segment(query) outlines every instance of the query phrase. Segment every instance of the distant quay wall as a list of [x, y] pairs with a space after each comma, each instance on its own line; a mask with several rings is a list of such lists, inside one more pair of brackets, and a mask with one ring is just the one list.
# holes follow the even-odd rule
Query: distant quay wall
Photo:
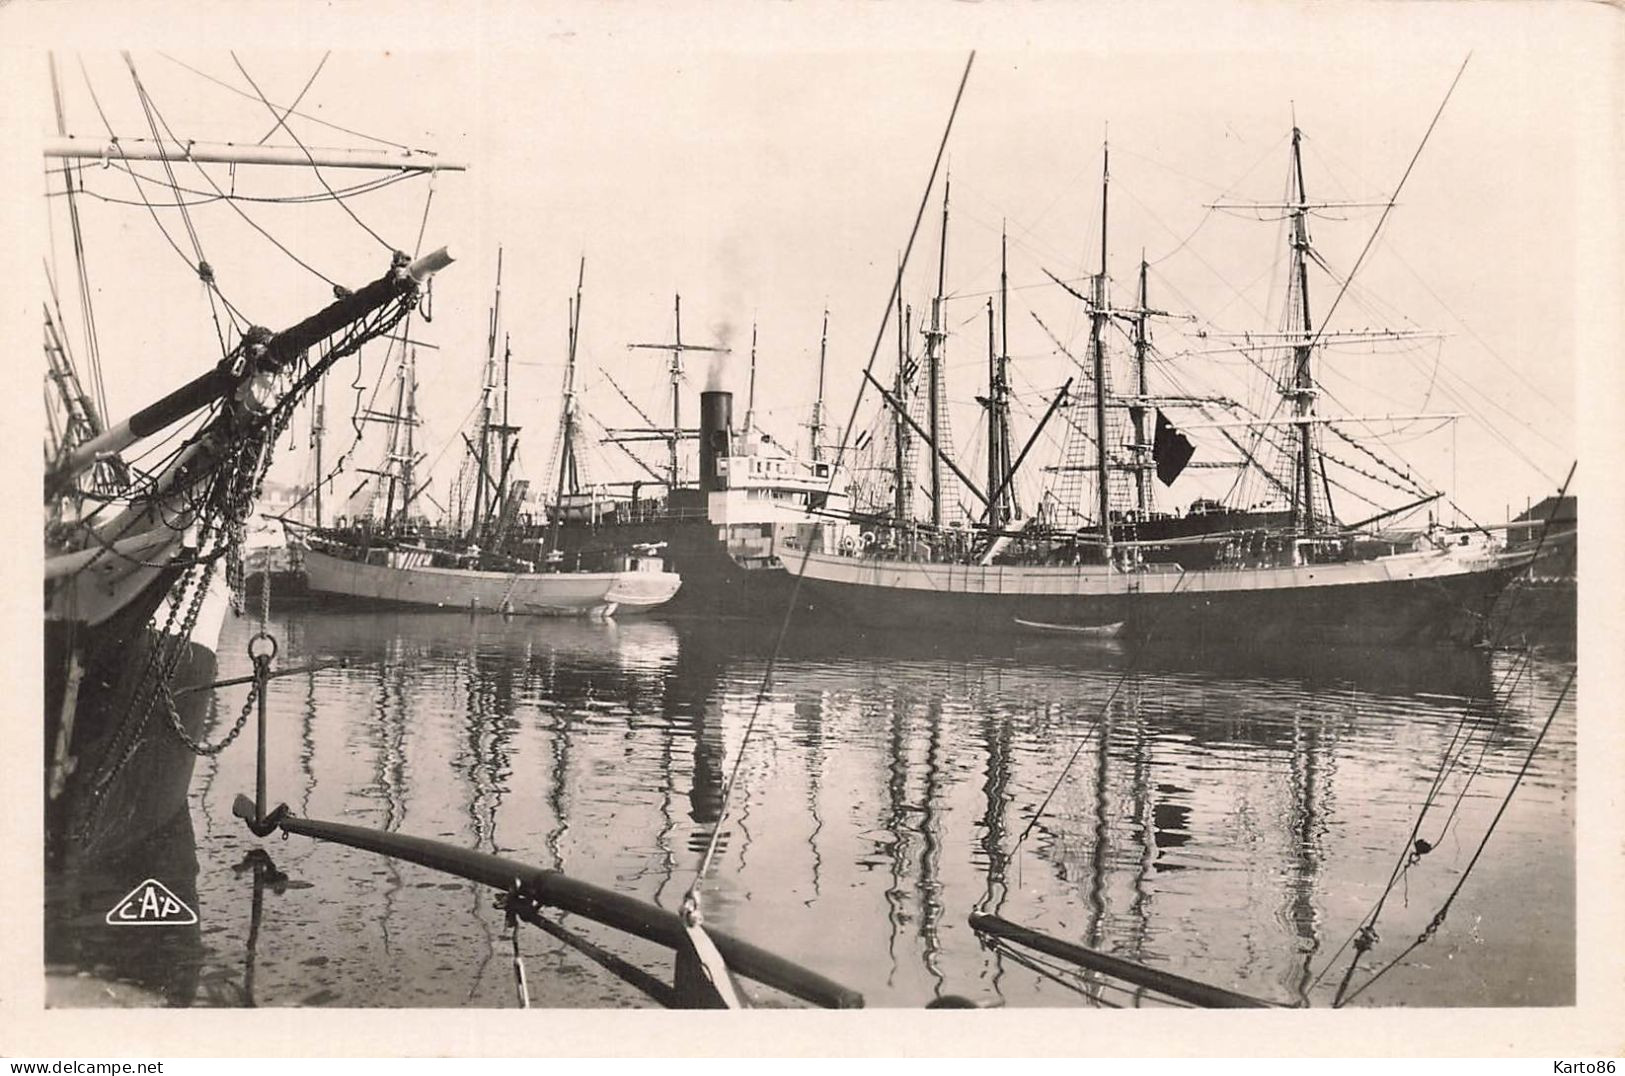
[[1502, 594], [1491, 614], [1488, 637], [1501, 645], [1515, 646], [1523, 643], [1573, 654], [1577, 647], [1577, 582], [1574, 576], [1522, 578], [1513, 581]]

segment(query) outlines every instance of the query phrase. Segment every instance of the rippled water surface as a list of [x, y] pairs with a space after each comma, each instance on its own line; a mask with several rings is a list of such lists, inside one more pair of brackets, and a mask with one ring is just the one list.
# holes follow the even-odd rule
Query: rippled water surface
[[[1131, 654], [1107, 643], [935, 639], [925, 627], [913, 640], [797, 630], [788, 640], [748, 743], [716, 865], [704, 888], [707, 921], [860, 991], [870, 1006], [920, 1006], [945, 993], [1010, 1007], [1138, 1003], [1135, 995], [1075, 981], [982, 945], [967, 918], [979, 910], [1117, 955], [1284, 1004], [1328, 1005], [1352, 954], [1343, 944], [1382, 892], [1432, 786], [1441, 785], [1419, 833], [1434, 846], [1395, 885], [1353, 986], [1419, 936], [1456, 885], [1572, 671], [1572, 663], [1508, 653], [1328, 651], [1265, 658], [1216, 652]], [[275, 680], [270, 697], [270, 795], [300, 815], [443, 839], [547, 867], [674, 909], [692, 879], [763, 680], [772, 628], [647, 620], [606, 624], [443, 614], [296, 610], [272, 616], [285, 664], [344, 657], [350, 665]], [[514, 1006], [511, 942], [490, 890], [415, 866], [301, 838], [256, 840], [230, 812], [234, 796], [254, 791], [254, 752], [247, 738], [195, 773], [190, 816], [136, 868], [194, 899], [202, 922], [190, 931], [112, 931], [71, 923], [54, 949], [180, 1005]], [[1574, 1002], [1574, 707], [1570, 693], [1496, 831], [1434, 937], [1356, 998], [1357, 1005], [1562, 1005]], [[529, 926], [518, 935], [535, 1005], [642, 1006], [649, 999], [576, 950]], [[668, 953], [568, 919], [590, 941], [670, 979]], [[249, 622], [228, 623], [220, 675], [245, 673]], [[220, 690], [216, 733], [241, 707], [243, 687]]]

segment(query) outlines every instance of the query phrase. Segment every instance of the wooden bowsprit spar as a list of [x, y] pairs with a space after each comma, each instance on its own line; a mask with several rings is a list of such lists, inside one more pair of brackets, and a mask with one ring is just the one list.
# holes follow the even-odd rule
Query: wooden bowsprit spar
[[414, 294], [417, 288], [453, 261], [444, 247], [413, 260], [397, 253], [387, 274], [354, 292], [346, 292], [333, 303], [290, 328], [274, 333], [262, 329], [254, 332], [215, 367], [66, 454], [46, 475], [47, 488], [64, 489], [78, 473], [236, 390], [255, 373], [280, 373], [296, 364], [312, 347], [404, 295]]
[[1152, 991], [1178, 1002], [1205, 1008], [1272, 1008], [1273, 1003], [1094, 950], [1085, 946], [1052, 937], [994, 915], [972, 914], [969, 921], [972, 928], [985, 938], [991, 938], [997, 944], [1018, 945], [1049, 957], [1082, 967], [1088, 971], [1133, 985], [1136, 989]]
[[[283, 805], [264, 817], [270, 828], [414, 863], [505, 892], [508, 911], [557, 935], [563, 928], [542, 918], [542, 908], [556, 908], [683, 954], [692, 945], [681, 915], [635, 898], [551, 871], [445, 842], [369, 828], [292, 816]], [[706, 932], [717, 953], [733, 972], [817, 1006], [829, 1008], [859, 1008], [864, 1004], [861, 994], [776, 955], [718, 930]], [[606, 954], [593, 958], [670, 1007], [697, 1007], [682, 988], [682, 974], [673, 990], [637, 968]], [[239, 795], [233, 813], [253, 823], [256, 805]], [[568, 944], [592, 955], [592, 944], [566, 938]]]

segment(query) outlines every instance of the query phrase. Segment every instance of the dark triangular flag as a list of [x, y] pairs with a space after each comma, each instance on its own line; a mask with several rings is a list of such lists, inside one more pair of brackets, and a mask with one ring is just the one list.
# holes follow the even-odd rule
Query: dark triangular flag
[[1173, 425], [1159, 409], [1157, 417], [1153, 455], [1159, 480], [1166, 486], [1171, 485], [1189, 462], [1194, 453], [1194, 445], [1180, 432]]

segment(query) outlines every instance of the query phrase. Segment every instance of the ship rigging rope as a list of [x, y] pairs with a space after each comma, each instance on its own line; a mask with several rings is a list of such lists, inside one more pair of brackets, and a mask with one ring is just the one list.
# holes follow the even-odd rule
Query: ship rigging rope
[[1312, 349], [1318, 342], [1330, 320], [1372, 248], [1410, 175], [1438, 122], [1471, 57], [1470, 50], [1452, 81], [1393, 192], [1384, 207], [1378, 220], [1342, 286], [1320, 321], [1320, 326], [1308, 346]]
[[[213, 270], [204, 254], [200, 239], [186, 207], [180, 206], [180, 215], [196, 257], [193, 268], [204, 285], [221, 353], [224, 357], [231, 349], [220, 323], [219, 312], [215, 302], [219, 289]], [[121, 53], [129, 71], [150, 132], [155, 143], [163, 145], [158, 129], [157, 110], [138, 74], [132, 57], [127, 50]], [[173, 190], [177, 181], [167, 155], [162, 155], [162, 164], [168, 186]], [[169, 128], [166, 120], [164, 126], [167, 132]]]
[[[810, 544], [803, 554], [774, 644], [767, 661], [751, 713], [733, 761], [715, 822], [691, 884], [683, 899], [685, 910], [693, 909], [697, 915], [700, 887], [718, 849], [747, 747], [771, 688], [773, 673], [787, 636], [806, 571]], [[903, 274], [917, 237], [975, 58], [974, 49], [967, 59], [912, 227], [892, 285], [865, 369], [868, 376], [874, 366], [902, 284]], [[829, 483], [831, 491], [846, 454], [869, 377], [865, 376], [853, 401], [830, 471]]]
[[[142, 204], [146, 207], [159, 231], [176, 254], [195, 273], [201, 274], [200, 268], [203, 263], [200, 255], [196, 262], [186, 254], [159, 218], [156, 209], [147, 198], [142, 182], [147, 178], [131, 169], [125, 168], [131, 176]], [[79, 65], [89, 95], [114, 147], [128, 165], [128, 160], [99, 100], [82, 59]], [[229, 310], [235, 315], [235, 309], [218, 289], [211, 272], [207, 277], [203, 277], [207, 289], [211, 290], [210, 311], [214, 311], [212, 294], [218, 294]], [[216, 329], [219, 336], [218, 318], [216, 315]], [[143, 108], [146, 103], [143, 97]]]
[[[407, 152], [424, 152], [414, 150], [408, 145], [388, 140], [356, 130], [289, 108], [286, 113], [323, 127]], [[262, 99], [184, 62], [167, 53], [159, 52], [159, 56], [232, 93], [249, 100], [258, 100]]]
[[[193, 502], [201, 549], [212, 532], [217, 553], [226, 552], [228, 582], [234, 593], [241, 593], [241, 554], [247, 513], [260, 494], [273, 450], [300, 400], [334, 363], [372, 339], [393, 329], [413, 307], [417, 292], [411, 290], [371, 320], [351, 324], [340, 339], [305, 370], [270, 411], [237, 436], [228, 438], [225, 449], [231, 453], [230, 462], [211, 470], [206, 495]], [[170, 587], [170, 614], [156, 638], [138, 687], [129, 697], [125, 712], [99, 762], [90, 786], [92, 793], [77, 831], [82, 837], [94, 824], [102, 807], [107, 786], [126, 766], [142, 742], [155, 702], [163, 701], [169, 727], [188, 749], [200, 754], [218, 753], [238, 736], [247, 718], [240, 718], [222, 742], [212, 745], [196, 741], [184, 731], [167, 690], [194, 627], [219, 557], [213, 555], [188, 567], [179, 586]], [[190, 587], [193, 597], [183, 622], [176, 628], [182, 597]], [[144, 515], [132, 512], [132, 522]], [[216, 424], [209, 428], [225, 434]], [[201, 566], [202, 576], [193, 576]]]
[[[1507, 676], [1503, 698], [1491, 704], [1495, 715], [1493, 724], [1483, 737], [1478, 756], [1473, 768], [1461, 785], [1446, 817], [1439, 827], [1438, 836], [1430, 843], [1430, 847], [1437, 847], [1449, 830], [1474, 781], [1482, 771], [1492, 743], [1492, 736], [1504, 725], [1508, 707], [1514, 694], [1530, 671], [1532, 662], [1529, 651], [1521, 651], [1515, 662], [1514, 671]], [[1457, 769], [1461, 766], [1471, 746], [1472, 737], [1470, 733], [1452, 766]], [[1407, 863], [1416, 863], [1425, 852], [1419, 846], [1413, 845], [1414, 850]]]
[[[170, 496], [183, 503], [173, 516], [165, 514], [162, 502], [154, 502], [147, 512], [133, 511], [135, 502], [151, 495], [158, 479], [150, 474], [144, 480], [149, 488], [130, 491], [117, 500], [108, 499], [79, 521], [82, 528], [101, 548], [71, 575], [76, 576], [98, 563], [102, 557], [111, 554], [132, 562], [151, 567], [115, 550], [115, 543], [129, 536], [136, 526], [150, 516], [155, 516], [160, 524], [177, 531], [186, 531], [190, 520], [198, 517], [199, 507], [187, 489], [177, 489]], [[94, 529], [93, 518], [110, 504], [125, 503], [129, 515], [116, 532], [106, 537]], [[209, 429], [218, 410], [217, 406], [199, 428], [155, 465], [154, 472], [160, 472], [175, 461], [188, 447], [200, 440]], [[183, 424], [163, 442], [167, 443], [186, 428]], [[162, 447], [162, 443], [148, 451], [145, 455]]]
[[[1524, 388], [1554, 408], [1560, 406], [1521, 371], [1502, 356], [1465, 320], [1451, 308], [1420, 273], [1408, 262], [1396, 247], [1390, 238], [1385, 244], [1385, 254], [1398, 262], [1442, 309], [1485, 351], [1517, 378]], [[1329, 149], [1325, 151], [1327, 157], [1333, 159], [1338, 167], [1345, 169], [1356, 178], [1366, 183], [1365, 177]], [[1549, 481], [1555, 482], [1555, 477], [1537, 469]], [[1523, 423], [1538, 434], [1539, 430], [1533, 423]], [[1318, 155], [1321, 151], [1317, 144], [1310, 146]], [[1335, 173], [1328, 168], [1326, 173], [1335, 179]], [[1305, 143], [1311, 143], [1307, 133], [1304, 137]]]
[[250, 216], [238, 203], [238, 199], [225, 193], [199, 161], [193, 162], [199, 173], [220, 198], [250, 226], [282, 253], [295, 263], [334, 289], [342, 287], [337, 282], [301, 258]]
[[[1320, 983], [1352, 943], [1357, 947], [1357, 955], [1376, 941], [1376, 925], [1388, 897], [1427, 851], [1440, 844], [1449, 824], [1448, 819], [1432, 842], [1419, 841], [1421, 827], [1450, 776], [1470, 747], [1478, 731], [1471, 724], [1475, 712], [1465, 707], [1453, 730], [1407, 840], [1396, 860], [1389, 879], [1373, 907], [1330, 957], [1310, 982], [1311, 988]], [[1520, 664], [1516, 675], [1509, 675], [1503, 684], [1497, 684], [1488, 707], [1497, 714], [1495, 728], [1499, 727], [1507, 705], [1527, 663], [1525, 658]], [[1485, 734], [1484, 750], [1488, 749], [1493, 728]], [[1470, 777], [1459, 793], [1464, 796], [1471, 781]]]
[[[326, 476], [317, 475], [317, 483], [286, 510], [290, 512], [301, 504], [319, 488], [344, 471], [351, 455], [360, 444], [364, 431], [361, 421], [362, 414], [373, 410], [394, 350], [395, 340], [392, 336], [387, 342], [386, 350], [364, 409], [361, 403], [362, 394], [366, 391], [362, 383], [364, 365], [357, 347], [356, 375], [349, 387], [355, 394], [349, 421], [355, 433], [350, 445], [339, 454], [333, 467]], [[410, 337], [411, 311], [407, 310], [401, 337]], [[350, 499], [354, 497], [371, 479], [364, 479], [351, 494]]]
[[[280, 251], [297, 264], [320, 279], [329, 286], [335, 288], [339, 287], [338, 283], [327, 276], [296, 255], [286, 246], [269, 233], [266, 229], [248, 215], [237, 202], [233, 196], [228, 195], [219, 186], [200, 161], [191, 161], [199, 174], [214, 191], [216, 195], [230, 207], [251, 227], [258, 232]], [[141, 180], [146, 178], [133, 168], [129, 166], [130, 162], [119, 146], [118, 139], [106, 117], [102, 114], [103, 125], [107, 127], [109, 137], [116, 148], [120, 148], [120, 155], [124, 160], [128, 173], [136, 180], [137, 189], [159, 227], [179, 255], [184, 259], [187, 258], [159, 221], [154, 207], [147, 201], [144, 189], [141, 186]], [[213, 276], [212, 270], [208, 270], [205, 277], [206, 263], [202, 265], [193, 265], [188, 259], [188, 264], [201, 275], [226, 304], [228, 310], [235, 316], [241, 318], [244, 323], [251, 323], [252, 319], [245, 318], [226, 298], [219, 290]], [[164, 128], [173, 142], [183, 143], [164, 120]], [[178, 194], [182, 189], [175, 182], [171, 173], [169, 187], [177, 195], [176, 202], [180, 201]], [[168, 158], [164, 157], [164, 164], [167, 173], [169, 169]], [[162, 143], [158, 138], [157, 132], [154, 130], [154, 138], [161, 147]], [[90, 84], [87, 71], [84, 76], [88, 88]], [[96, 109], [101, 112], [99, 102]], [[91, 97], [95, 100], [93, 88]], [[134, 70], [132, 62], [131, 68], [133, 76]], [[161, 113], [157, 118], [162, 121]], [[182, 207], [183, 217], [186, 211]], [[81, 69], [83, 72], [83, 65], [81, 61]], [[331, 196], [331, 187], [328, 192]]]
[[[1343, 995], [1353, 974], [1360, 954], [1375, 945], [1377, 941], [1375, 926], [1384, 904], [1400, 877], [1432, 847], [1438, 844], [1449, 824], [1449, 817], [1432, 846], [1424, 847], [1426, 842], [1418, 843], [1417, 838], [1426, 815], [1437, 791], [1442, 785], [1457, 737], [1471, 712], [1465, 710], [1442, 760], [1432, 788], [1419, 811], [1406, 845], [1402, 850], [1390, 879], [1372, 911], [1361, 922], [1330, 958], [1314, 979], [1311, 986], [1320, 982], [1351, 943], [1355, 944], [1356, 951], [1345, 973], [1338, 992], [1339, 1003], [1343, 1000]], [[1552, 525], [1577, 468], [1577, 463], [1572, 465], [1566, 479], [1553, 502], [1553, 507], [1544, 524], [1531, 559], [1537, 558], [1544, 547]], [[1418, 941], [1408, 948], [1396, 960], [1400, 959], [1430, 937], [1442, 921], [1444, 912], [1456, 895], [1453, 891], [1446, 904]], [[1509, 682], [1506, 701], [1510, 701], [1511, 693], [1527, 668], [1528, 658], [1525, 654], [1523, 662], [1514, 675], [1510, 674], [1503, 679]], [[1495, 639], [1491, 640], [1492, 648], [1499, 645], [1501, 632], [1505, 630], [1506, 621], [1504, 619]], [[1508, 801], [1522, 776], [1522, 771], [1507, 795]], [[1367, 981], [1356, 993], [1362, 991], [1375, 980], [1375, 975], [1372, 980]], [[1491, 832], [1500, 816], [1499, 811], [1490, 827]], [[1531, 749], [1530, 758], [1539, 743], [1539, 737]], [[1478, 771], [1476, 767], [1468, 779], [1469, 784]], [[1496, 701], [1492, 695], [1492, 705], [1505, 705]], [[1547, 718], [1546, 728], [1551, 724], [1551, 715]], [[1502, 685], [1497, 685], [1495, 694], [1499, 694]], [[1450, 817], [1454, 817], [1456, 811], [1453, 806]], [[1484, 841], [1488, 841], [1489, 831], [1484, 835]], [[1526, 758], [1524, 766], [1526, 771], [1529, 762]], [[1568, 683], [1572, 684], [1573, 678], [1572, 674]], [[1544, 727], [1540, 736], [1546, 735]], [[1465, 796], [1465, 786], [1460, 794]], [[1460, 754], [1465, 755], [1466, 746]], [[1465, 873], [1460, 881], [1465, 882]], [[1482, 841], [1478, 850], [1482, 852]], [[1472, 862], [1477, 860], [1476, 852]], [[1564, 694], [1569, 689], [1565, 685]], [[1559, 706], [1563, 699], [1559, 696]], [[1458, 796], [1457, 806], [1461, 803]], [[1486, 741], [1485, 750], [1489, 747]], [[1504, 801], [1501, 810], [1505, 809]], [[1459, 882], [1456, 891], [1460, 889]]]
[[332, 53], [328, 50], [324, 52], [312, 73], [290, 105], [285, 108], [278, 106], [273, 106], [273, 112], [280, 108], [281, 112], [277, 122], [255, 143], [262, 146], [273, 135], [289, 115], [293, 114], [320, 75]]
[[279, 115], [275, 106], [271, 104], [233, 50], [230, 54], [235, 66], [254, 90], [259, 99], [276, 119], [277, 125], [287, 132], [310, 162], [314, 174], [333, 199], [355, 223], [387, 250], [392, 252], [398, 248], [385, 240], [362, 220], [333, 190], [326, 180], [310, 152], [285, 120], [285, 115]]
[[[412, 309], [411, 297], [389, 313], [381, 315], [373, 326], [352, 326], [350, 332], [334, 345], [294, 383], [272, 413], [276, 428], [266, 443], [272, 447], [288, 424], [294, 407], [322, 375], [339, 359], [359, 350], [366, 342], [392, 330]], [[193, 483], [180, 486], [153, 503], [146, 512], [130, 511], [122, 527], [110, 536], [92, 535], [104, 548], [73, 574], [79, 574], [110, 552], [116, 553], [112, 544], [128, 536], [135, 526], [153, 514], [162, 524], [183, 532], [193, 521], [207, 518], [218, 497], [213, 485], [201, 498], [193, 493]], [[215, 431], [221, 416], [221, 405], [216, 404], [200, 428], [173, 451], [156, 469], [161, 469], [187, 449]], [[164, 514], [164, 500], [179, 501], [180, 506], [173, 516]], [[150, 489], [130, 496], [131, 508], [144, 495], [150, 498], [156, 490]], [[156, 479], [151, 479], [148, 486], [155, 485]], [[258, 481], [263, 482], [263, 467]], [[257, 483], [253, 495], [259, 495]], [[265, 467], [270, 463], [267, 453]]]
[[[1409, 488], [1390, 485], [1394, 488], [1421, 496], [1427, 495], [1432, 492], [1416, 478], [1370, 450], [1358, 441], [1337, 428], [1335, 424], [1326, 424], [1333, 434], [1348, 443], [1399, 478], [1409, 484]], [[1377, 477], [1341, 461], [1335, 461], [1350, 469], [1374, 479]]]
[[[93, 392], [103, 420], [107, 420], [107, 402], [92, 300], [92, 293], [78, 207], [74, 196], [74, 173], [64, 168], [64, 184], [69, 206], [69, 221], [73, 245], [87, 360], [89, 364]], [[55, 57], [54, 53], [48, 55], [54, 109], [58, 134], [65, 133], [66, 121]], [[60, 306], [55, 281], [51, 279], [51, 293], [61, 323]], [[51, 248], [51, 265], [55, 265], [55, 243], [53, 226]], [[83, 174], [81, 163], [79, 174], [81, 190]], [[47, 214], [47, 227], [52, 227], [51, 216]]]
[[[69, 197], [70, 225], [86, 351], [95, 399], [104, 424], [108, 419], [104, 376], [92, 298], [93, 294], [77, 204], [71, 193], [74, 188], [73, 179], [70, 173], [66, 178]], [[65, 328], [62, 318], [55, 279], [50, 280], [53, 303], [57, 310], [57, 322]], [[83, 190], [82, 173], [79, 189]]]
[[[326, 192], [297, 195], [250, 195], [236, 192], [226, 193], [206, 191], [176, 183], [173, 188], [177, 193], [192, 196], [191, 200], [144, 202], [109, 195], [84, 187], [82, 178], [77, 192], [109, 204], [135, 206], [147, 204], [163, 209], [203, 206], [225, 201], [283, 205], [306, 205], [369, 194], [396, 184], [420, 178], [421, 172], [401, 171], [339, 188], [332, 194]], [[108, 161], [110, 167], [153, 183], [164, 182], [139, 172], [128, 160]], [[67, 172], [64, 168], [56, 171]]]
[[[1577, 668], [1571, 671], [1543, 724], [1470, 860], [1443, 903], [1417, 938], [1385, 965], [1379, 968], [1357, 988], [1345, 995], [1348, 979], [1346, 975], [1333, 1007], [1340, 1007], [1355, 999], [1418, 948], [1432, 939], [1444, 922], [1453, 903], [1466, 883], [1518, 788], [1527, 774], [1534, 757], [1565, 701], [1577, 675]], [[1350, 973], [1355, 966], [1351, 961]]]
[[[1337, 429], [1335, 423], [1324, 423], [1323, 425], [1402, 479], [1410, 483], [1410, 487], [1399, 486], [1325, 452], [1324, 447], [1317, 447], [1317, 454], [1349, 470], [1401, 492], [1425, 495], [1427, 490], [1417, 479], [1385, 460]], [[1268, 426], [1261, 425], [1252, 440], [1253, 450], [1242, 449], [1245, 455], [1280, 488], [1286, 489], [1256, 458], [1256, 450], [1260, 445], [1268, 444], [1278, 452], [1291, 456], [1297, 449], [1289, 449], [1268, 436]], [[1268, 422], [1273, 423], [1285, 401], [1285, 393], [1289, 391], [1281, 380], [1245, 348], [1238, 348], [1237, 352], [1265, 376], [1283, 394], [1268, 417]], [[1225, 497], [1227, 502], [1235, 495], [1247, 476], [1247, 471], [1239, 473]], [[1342, 483], [1327, 480], [1329, 484], [1361, 498], [1369, 504], [1376, 504]], [[1343, 406], [1336, 396], [1323, 386], [1318, 386], [1323, 394], [1334, 403]], [[1373, 437], [1388, 447], [1385, 440], [1373, 431]], [[1239, 441], [1227, 434], [1227, 438], [1240, 449]]]
[[[422, 245], [435, 192], [435, 182], [438, 175], [438, 171], [431, 171], [422, 214], [420, 220], [420, 225], [412, 253], [415, 260], [421, 252]], [[432, 293], [433, 277], [427, 285], [430, 294], [423, 304], [423, 317], [426, 323], [432, 321]], [[403, 177], [412, 173], [405, 173]]]

